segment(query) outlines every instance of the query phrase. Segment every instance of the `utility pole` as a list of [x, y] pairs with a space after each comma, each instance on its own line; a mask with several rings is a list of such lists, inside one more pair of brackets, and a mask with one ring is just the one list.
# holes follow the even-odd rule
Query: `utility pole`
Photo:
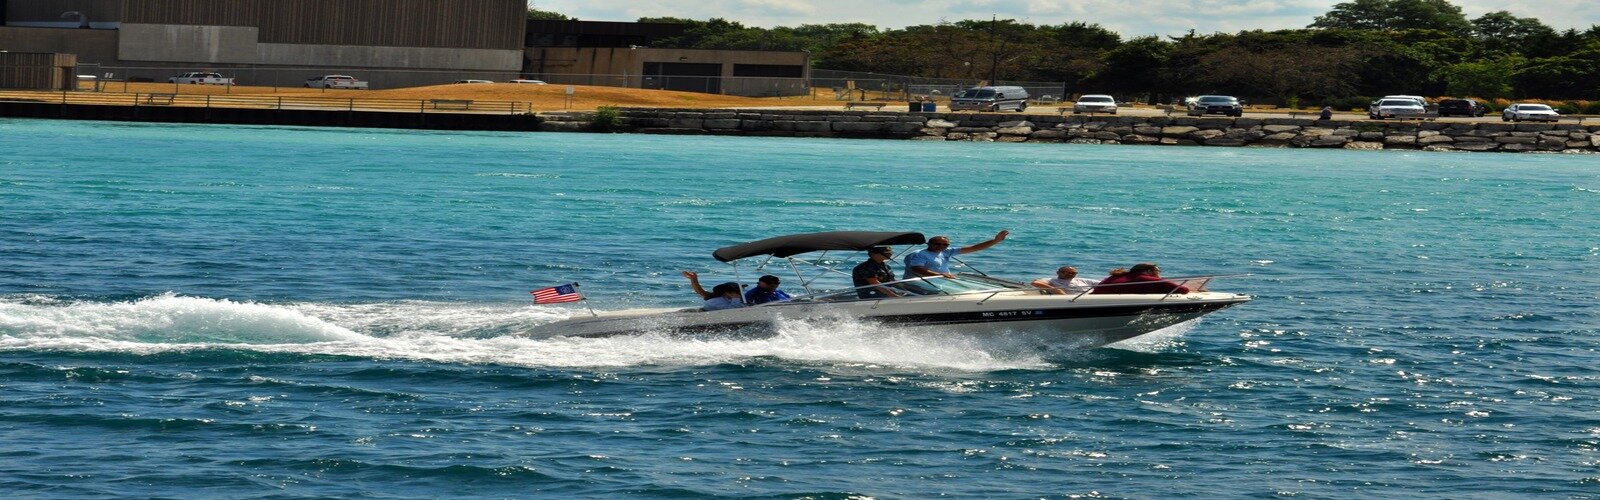
[[991, 66], [987, 80], [991, 86], [994, 84], [1001, 50], [995, 43], [997, 23], [997, 15], [992, 15], [991, 25], [989, 30], [990, 40], [990, 46], [992, 54]]

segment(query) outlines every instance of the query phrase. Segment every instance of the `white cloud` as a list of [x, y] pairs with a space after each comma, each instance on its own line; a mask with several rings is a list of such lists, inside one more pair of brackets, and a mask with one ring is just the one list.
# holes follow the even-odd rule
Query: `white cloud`
[[[587, 20], [602, 21], [633, 21], [640, 17], [674, 17], [700, 19], [719, 17], [751, 26], [772, 27], [806, 24], [863, 22], [886, 29], [967, 19], [1013, 18], [1038, 25], [1078, 22], [1096, 23], [1129, 37], [1154, 34], [1179, 35], [1191, 29], [1204, 33], [1301, 28], [1311, 23], [1314, 17], [1330, 10], [1337, 0], [891, 0], [655, 0], [647, 3], [636, 0], [535, 0], [537, 7]], [[1593, 0], [1453, 0], [1471, 18], [1495, 10], [1507, 10], [1520, 17], [1534, 17], [1559, 30], [1569, 28], [1584, 29], [1600, 23], [1600, 3]]]

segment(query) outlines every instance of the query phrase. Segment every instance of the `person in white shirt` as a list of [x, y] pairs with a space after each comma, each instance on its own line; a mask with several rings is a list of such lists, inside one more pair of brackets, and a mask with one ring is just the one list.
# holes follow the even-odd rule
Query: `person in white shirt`
[[732, 282], [728, 282], [717, 285], [710, 291], [706, 291], [699, 282], [697, 273], [689, 271], [681, 272], [689, 281], [695, 293], [704, 299], [703, 310], [710, 311], [742, 307], [746, 305], [741, 297], [739, 284]]
[[1051, 294], [1078, 294], [1089, 290], [1100, 282], [1096, 280], [1078, 277], [1078, 270], [1071, 266], [1063, 266], [1058, 269], [1054, 278], [1041, 278], [1030, 283], [1034, 286], [1040, 288]]

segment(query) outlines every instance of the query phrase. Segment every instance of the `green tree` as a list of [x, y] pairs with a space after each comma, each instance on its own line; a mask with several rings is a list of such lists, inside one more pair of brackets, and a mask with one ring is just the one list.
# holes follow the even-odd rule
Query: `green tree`
[[716, 17], [705, 21], [672, 17], [638, 18], [640, 23], [662, 23], [687, 25], [682, 35], [662, 39], [652, 44], [652, 46], [697, 49], [717, 49], [732, 48], [717, 45], [741, 38], [735, 32], [747, 29], [743, 24]]
[[1498, 11], [1485, 14], [1473, 20], [1474, 33], [1486, 54], [1498, 54], [1517, 53], [1537, 57], [1556, 55], [1553, 51], [1560, 37], [1555, 30], [1534, 18], [1519, 18], [1506, 11]]
[[1600, 51], [1589, 50], [1566, 56], [1549, 57], [1530, 60], [1515, 71], [1512, 77], [1517, 96], [1527, 98], [1558, 99], [1576, 98], [1581, 99], [1591, 99], [1600, 98], [1600, 87], [1596, 87], [1600, 79]]
[[1446, 91], [1449, 95], [1466, 97], [1471, 96], [1486, 98], [1508, 98], [1512, 96], [1512, 73], [1524, 63], [1525, 59], [1517, 55], [1505, 55], [1498, 58], [1486, 61], [1464, 62], [1452, 65], [1442, 70], [1441, 74], [1446, 83]]
[[1167, 90], [1162, 77], [1162, 69], [1166, 64], [1173, 50], [1173, 44], [1154, 36], [1145, 36], [1131, 39], [1108, 52], [1105, 57], [1105, 69], [1098, 76], [1095, 83], [1113, 93], [1150, 95], [1163, 92]]
[[553, 11], [545, 11], [530, 7], [527, 11], [527, 20], [574, 20], [576, 19]]
[[1420, 29], [1435, 30], [1464, 35], [1472, 32], [1473, 26], [1458, 7], [1445, 0], [1355, 0], [1335, 5], [1329, 12], [1317, 17], [1309, 27], [1325, 29], [1380, 30], [1399, 30]]
[[1202, 58], [1199, 65], [1203, 79], [1218, 88], [1228, 88], [1247, 95], [1264, 96], [1278, 103], [1288, 103], [1302, 97], [1325, 99], [1352, 95], [1356, 88], [1357, 70], [1362, 65], [1362, 56], [1355, 47], [1324, 47], [1296, 42], [1278, 46], [1253, 49], [1238, 45], [1231, 49], [1214, 52]]

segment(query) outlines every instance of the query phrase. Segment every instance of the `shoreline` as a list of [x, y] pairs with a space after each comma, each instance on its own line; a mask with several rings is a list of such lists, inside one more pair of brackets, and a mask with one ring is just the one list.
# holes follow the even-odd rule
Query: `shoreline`
[[622, 133], [847, 138], [946, 141], [1245, 147], [1330, 148], [1367, 150], [1578, 153], [1600, 154], [1600, 124], [1467, 122], [1418, 120], [1383, 121], [1294, 118], [1080, 115], [763, 109], [620, 108], [612, 126], [596, 128], [597, 112], [585, 111], [503, 114], [416, 112], [351, 109], [263, 109], [63, 104], [46, 102], [0, 102], [0, 118], [30, 118], [180, 123], [390, 128], [443, 130]]

